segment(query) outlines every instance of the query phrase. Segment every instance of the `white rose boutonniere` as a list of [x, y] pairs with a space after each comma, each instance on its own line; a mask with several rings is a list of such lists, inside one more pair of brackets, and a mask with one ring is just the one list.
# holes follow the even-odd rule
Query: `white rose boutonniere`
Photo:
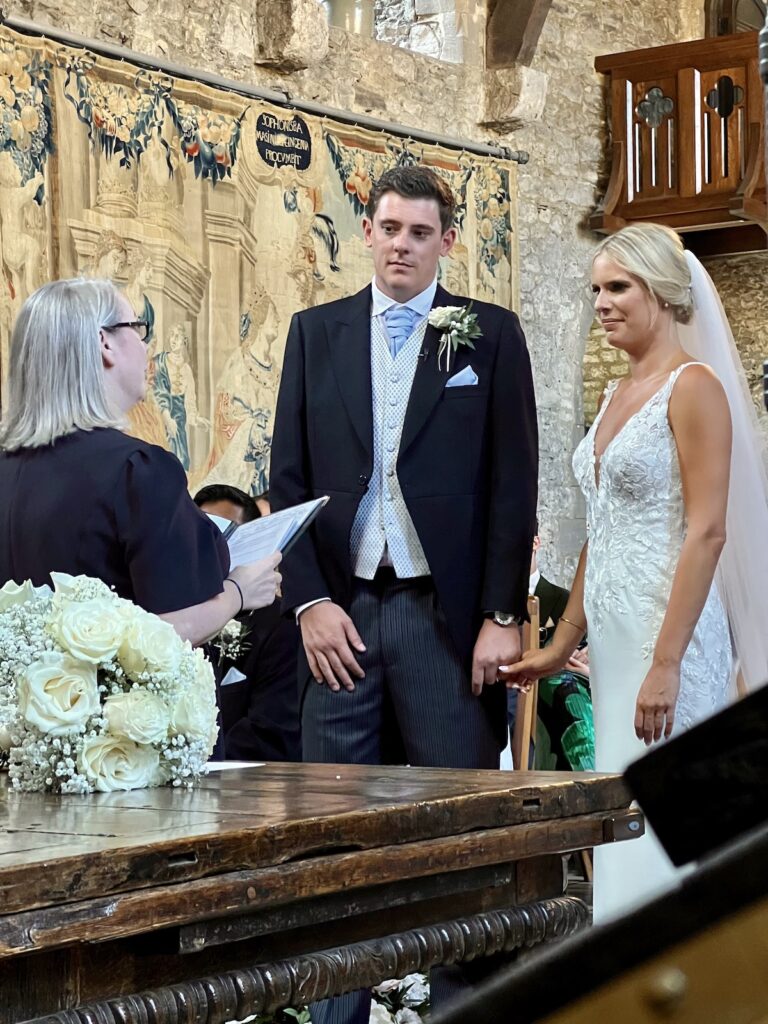
[[434, 307], [428, 315], [428, 323], [443, 333], [438, 350], [438, 367], [442, 370], [442, 357], [446, 356], [446, 371], [450, 369], [451, 356], [461, 346], [465, 346], [474, 350], [474, 339], [482, 337], [482, 332], [477, 324], [477, 314], [471, 313], [472, 305], [471, 301], [468, 306], [456, 306]]

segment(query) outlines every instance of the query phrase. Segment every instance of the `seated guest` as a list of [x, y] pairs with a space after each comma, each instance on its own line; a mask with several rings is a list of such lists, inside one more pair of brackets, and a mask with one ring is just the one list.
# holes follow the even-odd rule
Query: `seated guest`
[[163, 449], [122, 433], [129, 411], [145, 396], [147, 361], [147, 322], [138, 319], [127, 298], [108, 281], [76, 279], [47, 283], [30, 296], [21, 309], [11, 337], [7, 402], [0, 427], [0, 583], [30, 579], [36, 585], [49, 584], [51, 571], [101, 578], [120, 595], [171, 623], [181, 636], [199, 645], [242, 610], [270, 606], [279, 587], [279, 553], [229, 572], [228, 550], [215, 526], [198, 510], [188, 495], [186, 476], [177, 458]]
[[207, 514], [217, 516], [238, 524], [242, 524], [260, 518], [262, 514], [255, 499], [239, 488], [224, 484], [212, 484], [202, 488], [194, 495], [194, 503]]
[[[594, 733], [589, 685], [589, 661], [585, 638], [574, 652], [562, 671], [552, 676], [540, 679], [538, 690], [536, 740], [532, 767], [538, 770], [590, 770], [594, 768]], [[537, 563], [537, 554], [542, 545], [538, 532], [533, 541], [529, 593], [539, 599], [540, 646], [544, 647], [550, 641], [559, 620], [567, 605], [570, 592], [543, 577]], [[519, 691], [510, 688], [507, 696], [510, 733], [514, 731]]]
[[[242, 653], [233, 657], [223, 656], [220, 665], [220, 701], [224, 754], [225, 759], [251, 761], [301, 761], [301, 752], [297, 673], [298, 629], [293, 618], [281, 616], [279, 600], [243, 618], [244, 636]], [[203, 511], [241, 524], [259, 518], [261, 514], [254, 499], [238, 488], [220, 483], [203, 487], [195, 496], [194, 501]]]

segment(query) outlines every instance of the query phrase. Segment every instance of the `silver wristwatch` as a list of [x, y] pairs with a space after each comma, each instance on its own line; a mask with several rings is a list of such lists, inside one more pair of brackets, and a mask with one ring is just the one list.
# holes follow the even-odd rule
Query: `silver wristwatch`
[[492, 621], [498, 625], [503, 627], [507, 627], [512, 625], [521, 626], [523, 623], [523, 618], [524, 617], [501, 611], [494, 611], [492, 615]]

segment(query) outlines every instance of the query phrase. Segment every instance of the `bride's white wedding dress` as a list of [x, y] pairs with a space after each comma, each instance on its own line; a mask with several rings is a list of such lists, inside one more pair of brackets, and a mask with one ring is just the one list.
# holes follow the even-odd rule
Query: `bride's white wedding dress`
[[[588, 552], [585, 579], [584, 605], [588, 628], [597, 771], [620, 772], [647, 749], [634, 733], [635, 702], [640, 687], [650, 667], [685, 533], [685, 514], [676, 444], [668, 420], [668, 404], [676, 379], [689, 363], [674, 370], [664, 385], [630, 418], [597, 461], [594, 446], [596, 431], [619, 381], [610, 382], [600, 413], [574, 454], [573, 468], [587, 503]], [[728, 622], [714, 583], [682, 663], [681, 681], [673, 736], [728, 704], [732, 661]], [[598, 923], [622, 913], [661, 892], [674, 881], [675, 870], [653, 833], [645, 837], [595, 849], [594, 920]]]

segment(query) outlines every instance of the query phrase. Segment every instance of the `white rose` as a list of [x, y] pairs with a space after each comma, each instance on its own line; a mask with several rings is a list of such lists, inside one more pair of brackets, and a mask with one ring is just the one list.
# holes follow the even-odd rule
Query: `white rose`
[[178, 700], [171, 714], [171, 729], [174, 734], [180, 734], [192, 739], [201, 739], [205, 741], [210, 753], [213, 749], [218, 730], [217, 723], [217, 706], [207, 695], [195, 692], [188, 692]]
[[215, 702], [216, 698], [215, 681], [213, 667], [206, 657], [202, 649], [198, 647], [194, 650], [195, 666], [195, 679], [193, 684], [195, 691], [204, 695], [211, 701]]
[[20, 586], [9, 579], [0, 590], [0, 613], [10, 608], [24, 603], [35, 597], [35, 589], [30, 580], [26, 580]]
[[183, 649], [183, 642], [173, 627], [156, 616], [134, 608], [134, 613], [130, 618], [117, 656], [128, 677], [133, 677], [142, 672], [164, 672], [176, 674]]
[[25, 670], [19, 681], [18, 688], [19, 709], [26, 722], [53, 736], [59, 736], [82, 730], [89, 718], [100, 710], [100, 702], [95, 665], [77, 661], [68, 655], [50, 651], [44, 653]]
[[150, 746], [139, 745], [127, 739], [106, 734], [99, 736], [87, 738], [78, 757], [78, 770], [100, 792], [140, 789], [159, 784], [162, 780], [158, 751]]
[[402, 1000], [403, 1006], [408, 1007], [418, 1006], [425, 1002], [429, 997], [429, 988], [425, 976], [417, 973], [414, 973], [403, 979], [401, 983]]
[[129, 692], [108, 697], [104, 704], [104, 715], [108, 724], [108, 731], [111, 735], [132, 740], [138, 743], [149, 744], [159, 742], [166, 738], [170, 722], [170, 713], [164, 701], [155, 694], [140, 690], [134, 690]]
[[385, 995], [400, 988], [400, 979], [389, 979], [374, 987], [373, 990], [377, 995]]
[[73, 593], [75, 583], [77, 578], [67, 573], [55, 572], [51, 572], [50, 577], [53, 582], [55, 595], [66, 599], [71, 597]]
[[0, 752], [6, 752], [10, 751], [11, 745], [11, 735], [6, 725], [0, 724]]
[[76, 658], [96, 664], [112, 659], [120, 646], [125, 632], [125, 619], [112, 600], [93, 599], [84, 601], [75, 601], [62, 604], [53, 619], [51, 627], [54, 636], [61, 645]]
[[394, 1018], [395, 1024], [422, 1024], [422, 1018], [415, 1010], [406, 1007], [398, 1010]]
[[394, 1018], [387, 1008], [381, 1004], [373, 1002], [370, 1013], [369, 1024], [393, 1024]]
[[465, 307], [459, 306], [446, 306], [444, 307], [436, 307], [431, 310], [428, 316], [428, 320], [429, 324], [438, 329], [443, 330], [451, 326], [454, 320], [459, 319]]

